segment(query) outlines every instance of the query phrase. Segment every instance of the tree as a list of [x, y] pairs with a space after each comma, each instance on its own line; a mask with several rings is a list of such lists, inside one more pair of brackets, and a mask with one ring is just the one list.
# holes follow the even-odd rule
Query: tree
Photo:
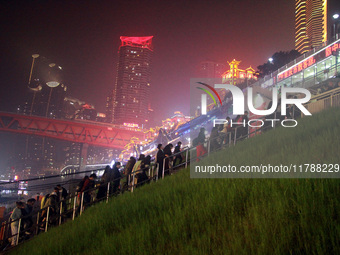
[[283, 66], [289, 63], [301, 55], [298, 51], [294, 50], [290, 50], [292, 51], [280, 51], [273, 54], [271, 58], [273, 59], [271, 63], [269, 60], [265, 63], [257, 67], [259, 71], [259, 77], [261, 78], [277, 70]]

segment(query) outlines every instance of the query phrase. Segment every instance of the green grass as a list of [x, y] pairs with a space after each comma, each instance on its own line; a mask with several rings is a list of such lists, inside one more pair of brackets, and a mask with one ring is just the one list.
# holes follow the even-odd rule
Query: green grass
[[[87, 209], [82, 216], [57, 228], [52, 229], [15, 249], [12, 253], [29, 254], [340, 254], [340, 228], [339, 219], [340, 205], [339, 201], [340, 185], [339, 179], [190, 179], [189, 168], [159, 182], [136, 189], [134, 193], [127, 193], [112, 200], [107, 204], [100, 204]], [[251, 165], [265, 162], [273, 164], [286, 163], [339, 163], [340, 151], [339, 139], [340, 129], [340, 109], [333, 110], [299, 121], [299, 126], [293, 130], [280, 128], [240, 143], [230, 150], [217, 152], [209, 157], [207, 161], [226, 163]]]

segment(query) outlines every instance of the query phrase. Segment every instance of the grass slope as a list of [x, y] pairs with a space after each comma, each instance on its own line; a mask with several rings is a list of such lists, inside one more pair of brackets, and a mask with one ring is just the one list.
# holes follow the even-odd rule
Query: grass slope
[[[340, 210], [339, 196], [340, 192], [340, 181], [336, 179], [191, 179], [187, 168], [175, 175], [112, 200], [107, 204], [100, 204], [86, 210], [81, 217], [41, 235], [14, 250], [13, 253], [28, 254], [340, 254], [339, 240], [340, 234], [339, 214]], [[321, 163], [326, 162], [339, 163], [340, 142], [340, 109], [333, 109], [299, 121], [299, 126], [294, 129], [276, 129], [261, 136], [241, 143], [231, 150], [218, 152], [210, 156], [208, 160], [224, 160], [229, 163], [236, 163], [240, 161], [249, 165], [264, 161], [272, 164], [285, 163]], [[262, 142], [256, 144], [257, 139]]]

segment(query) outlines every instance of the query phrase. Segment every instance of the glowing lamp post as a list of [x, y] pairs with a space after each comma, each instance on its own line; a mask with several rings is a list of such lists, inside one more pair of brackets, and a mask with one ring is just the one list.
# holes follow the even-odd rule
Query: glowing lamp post
[[[45, 116], [48, 117], [49, 108], [50, 104], [51, 97], [53, 88], [58, 87], [60, 83], [57, 81], [54, 80], [50, 81], [46, 83], [49, 88], [50, 86], [50, 91], [48, 101], [47, 103], [46, 114]], [[53, 63], [49, 64], [50, 67], [52, 68], [56, 65]]]
[[39, 85], [36, 87], [31, 87], [31, 80], [34, 67], [35, 59], [36, 59], [41, 55], [37, 54], [33, 54], [32, 57], [32, 63], [30, 73], [28, 84], [29, 89], [33, 91], [33, 97], [31, 105], [30, 114], [31, 116], [33, 112], [33, 109], [34, 103], [35, 101], [36, 93], [42, 89], [41, 85]]
[[338, 35], [337, 31], [338, 33], [337, 27], [338, 29], [338, 24], [340, 20], [339, 16], [340, 18], [340, 15], [337, 13], [332, 16], [334, 21], [333, 27], [334, 39], [334, 40], [338, 39]]

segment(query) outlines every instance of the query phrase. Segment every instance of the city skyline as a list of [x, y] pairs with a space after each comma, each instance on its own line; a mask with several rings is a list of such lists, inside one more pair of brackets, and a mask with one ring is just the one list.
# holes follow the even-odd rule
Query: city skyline
[[[80, 4], [70, 1], [63, 1], [44, 3], [31, 3], [24, 1], [12, 1], [4, 4], [1, 17], [3, 39], [1, 43], [3, 54], [1, 65], [1, 95], [0, 110], [5, 111], [13, 110], [29, 96], [27, 85], [33, 54], [37, 53], [49, 59], [63, 68], [65, 83], [68, 89], [68, 95], [93, 104], [99, 112], [105, 112], [106, 97], [114, 87], [120, 40], [120, 36], [135, 36], [154, 35], [153, 41], [155, 48], [151, 81], [151, 107], [154, 111], [154, 119], [159, 123], [166, 118], [173, 115], [174, 111], [189, 112], [189, 96], [190, 78], [198, 76], [197, 67], [202, 61], [209, 60], [226, 64], [232, 59], [236, 58], [242, 61], [242, 65], [255, 67], [265, 62], [275, 52], [281, 50], [290, 50], [294, 48], [294, 0], [271, 1], [256, 3], [249, 1], [231, 1], [227, 4], [219, 1], [213, 6], [204, 1], [182, 3], [178, 2], [164, 3], [152, 2], [147, 6], [136, 1], [126, 2], [120, 1], [95, 3], [91, 1], [84, 1]], [[0, 134], [2, 139], [1, 152], [5, 159], [13, 149], [13, 144], [9, 139], [15, 135]]]
[[[93, 103], [100, 112], [105, 112], [105, 99], [108, 93], [114, 86], [116, 65], [118, 58], [117, 50], [120, 42], [119, 37], [123, 35], [131, 36], [154, 35], [154, 42], [156, 49], [154, 56], [155, 65], [152, 76], [152, 101], [151, 108], [156, 109], [155, 115], [157, 119], [170, 115], [176, 110], [188, 112], [186, 103], [189, 92], [182, 89], [189, 86], [189, 79], [197, 75], [196, 66], [201, 62], [209, 59], [227, 64], [228, 60], [235, 58], [241, 60], [243, 65], [254, 67], [263, 63], [277, 50], [290, 50], [294, 48], [294, 1], [265, 1], [256, 4], [257, 10], [253, 11], [255, 6], [251, 1], [238, 2], [233, 0], [228, 4], [217, 2], [215, 6], [209, 9], [206, 1], [182, 4], [176, 3], [169, 4], [153, 2], [151, 10], [136, 2], [131, 5], [118, 1], [116, 5], [106, 1], [100, 4], [86, 1], [81, 5], [62, 1], [58, 4], [38, 4], [14, 2], [5, 6], [8, 14], [1, 17], [4, 31], [8, 39], [2, 42], [6, 50], [4, 67], [10, 70], [3, 74], [8, 82], [19, 88], [20, 94], [24, 93], [25, 83], [28, 78], [31, 59], [31, 54], [38, 53], [49, 58], [64, 68], [66, 84], [72, 96]], [[162, 99], [155, 94], [160, 89], [168, 95]], [[162, 104], [176, 106], [163, 109]], [[140, 10], [139, 15], [142, 21], [135, 14], [136, 10]], [[273, 21], [270, 26], [267, 22], [270, 18]], [[175, 93], [178, 89], [182, 93]]]

